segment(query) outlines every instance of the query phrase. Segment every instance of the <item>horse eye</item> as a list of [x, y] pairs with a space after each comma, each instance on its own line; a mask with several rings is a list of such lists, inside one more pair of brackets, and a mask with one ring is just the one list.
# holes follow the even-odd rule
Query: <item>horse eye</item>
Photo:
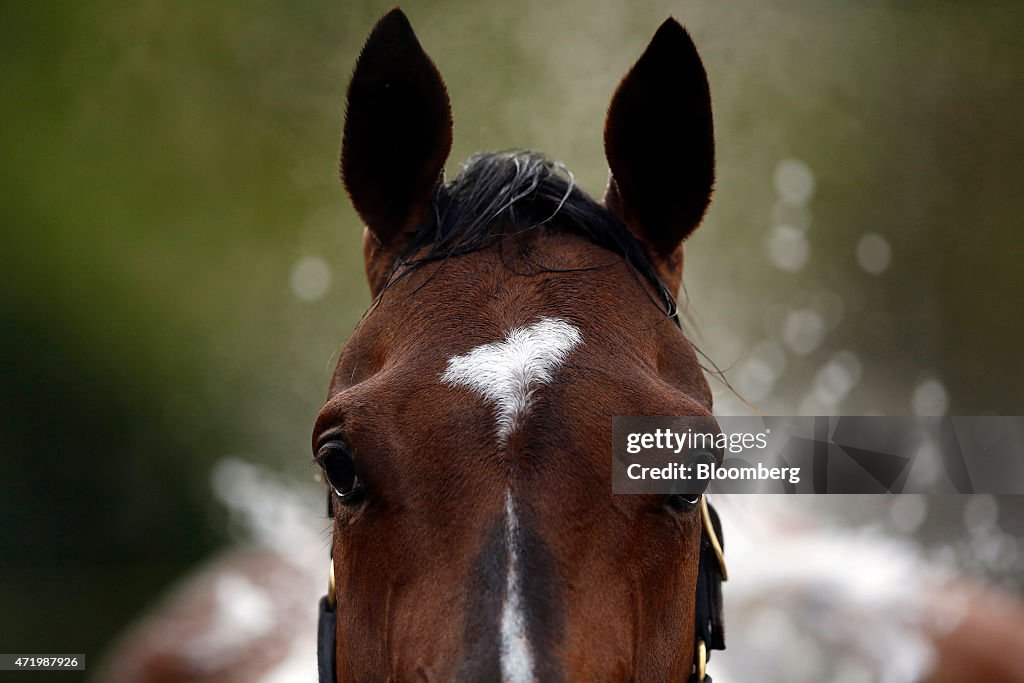
[[675, 512], [685, 512], [690, 511], [696, 508], [700, 500], [700, 494], [695, 495], [671, 494], [666, 497], [666, 505]]
[[316, 459], [324, 472], [329, 484], [340, 499], [345, 502], [354, 502], [363, 489], [356, 472], [355, 465], [350, 447], [342, 441], [330, 441], [319, 449]]

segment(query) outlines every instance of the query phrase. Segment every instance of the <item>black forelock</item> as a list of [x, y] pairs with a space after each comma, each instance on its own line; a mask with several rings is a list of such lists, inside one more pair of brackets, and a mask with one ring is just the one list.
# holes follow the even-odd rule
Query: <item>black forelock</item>
[[466, 160], [455, 179], [439, 185], [434, 195], [433, 212], [419, 229], [394, 268], [389, 285], [419, 265], [445, 260], [482, 249], [509, 235], [521, 235], [542, 227], [583, 236], [593, 243], [623, 257], [634, 271], [650, 283], [666, 313], [679, 325], [675, 297], [662, 282], [642, 246], [623, 222], [575, 185], [574, 177], [563, 164], [549, 160], [542, 154], [530, 151], [479, 152]]

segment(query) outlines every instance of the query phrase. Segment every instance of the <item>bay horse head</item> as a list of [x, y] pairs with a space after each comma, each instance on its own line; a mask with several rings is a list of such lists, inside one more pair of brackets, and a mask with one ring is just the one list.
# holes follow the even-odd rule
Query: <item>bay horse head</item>
[[673, 296], [681, 284], [684, 240], [699, 224], [709, 203], [714, 173], [712, 114], [706, 74], [690, 36], [674, 19], [667, 20], [617, 88], [608, 111], [603, 144], [612, 176], [603, 203], [578, 190], [564, 168], [530, 151], [474, 155], [450, 183], [442, 175], [454, 134], [446, 85], [399, 9], [377, 23], [359, 57], [349, 88], [341, 160], [343, 182], [365, 227], [364, 257], [373, 303], [343, 350], [313, 433], [313, 450], [329, 484], [336, 621], [326, 629], [336, 642], [331, 674], [339, 681], [682, 681], [693, 674], [695, 597], [703, 527], [699, 503], [676, 496], [611, 496], [611, 416], [620, 415], [712, 416], [712, 396], [695, 353], [676, 320]]

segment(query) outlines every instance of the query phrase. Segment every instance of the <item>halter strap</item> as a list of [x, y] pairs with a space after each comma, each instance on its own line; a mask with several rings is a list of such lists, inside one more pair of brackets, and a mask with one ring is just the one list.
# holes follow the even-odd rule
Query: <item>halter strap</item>
[[[706, 501], [706, 497], [702, 495], [699, 503], [702, 526], [695, 606], [695, 645], [693, 670], [686, 683], [712, 683], [711, 677], [705, 674], [705, 666], [711, 650], [725, 650], [721, 582], [727, 579], [721, 523], [716, 511]], [[317, 647], [319, 683], [336, 683], [336, 642], [337, 610], [333, 560], [330, 569], [328, 592], [319, 602], [318, 639]]]
[[700, 511], [702, 522], [701, 544], [696, 591], [695, 610], [694, 667], [687, 683], [711, 683], [712, 679], [704, 671], [712, 650], [725, 650], [725, 641], [721, 583], [728, 578], [724, 555], [724, 544], [720, 520], [716, 511], [706, 502], [706, 496], [701, 496]]
[[318, 683], [334, 683], [336, 679], [336, 632], [337, 614], [335, 605], [331, 605], [326, 595], [319, 600], [318, 637], [317, 647], [318, 669]]

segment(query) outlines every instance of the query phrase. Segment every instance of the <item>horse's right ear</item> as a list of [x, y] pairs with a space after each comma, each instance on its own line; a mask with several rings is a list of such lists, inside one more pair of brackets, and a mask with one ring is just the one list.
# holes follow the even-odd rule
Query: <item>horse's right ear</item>
[[349, 85], [340, 166], [342, 179], [354, 206], [367, 227], [366, 244], [367, 267], [373, 287], [374, 274], [389, 268], [394, 259], [431, 209], [433, 194], [442, 178], [443, 168], [452, 144], [452, 117], [446, 87], [437, 68], [421, 47], [405, 14], [398, 8], [381, 18], [370, 34], [359, 57]]

